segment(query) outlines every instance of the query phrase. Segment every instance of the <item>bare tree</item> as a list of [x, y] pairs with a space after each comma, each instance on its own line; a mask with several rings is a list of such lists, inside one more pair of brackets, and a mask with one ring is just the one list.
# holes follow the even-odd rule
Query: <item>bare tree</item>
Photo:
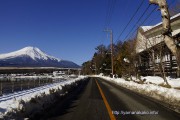
[[[165, 61], [163, 61], [163, 56], [165, 56], [164, 52], [165, 50], [164, 51], [164, 46], [161, 44], [160, 43], [159, 50], [160, 61], [158, 66], [162, 77], [163, 78], [165, 83], [166, 83], [166, 85], [170, 86], [166, 78], [165, 69]], [[163, 62], [164, 62], [164, 63], [163, 64]]]
[[[164, 45], [162, 41], [163, 41], [163, 37], [162, 35], [158, 35], [158, 36], [147, 38], [145, 36], [140, 38], [142, 38], [142, 40], [140, 44], [136, 44], [142, 49], [145, 50], [143, 54], [146, 54], [140, 57], [143, 58], [148, 64], [145, 68], [147, 71], [149, 75], [151, 71], [154, 76], [157, 69], [160, 73], [160, 74], [167, 86], [171, 86], [168, 83], [167, 79], [166, 78], [165, 67], [166, 63], [165, 65], [165, 60], [163, 59], [165, 56], [165, 49]], [[147, 31], [148, 31], [147, 27], [146, 30]], [[152, 66], [150, 69], [151, 64]]]
[[164, 40], [168, 48], [170, 49], [174, 56], [176, 56], [177, 63], [178, 69], [178, 76], [180, 76], [180, 46], [177, 45], [175, 41], [172, 37], [170, 22], [170, 16], [166, 0], [149, 0], [151, 4], [155, 4], [159, 6], [161, 11], [163, 26], [163, 30]]

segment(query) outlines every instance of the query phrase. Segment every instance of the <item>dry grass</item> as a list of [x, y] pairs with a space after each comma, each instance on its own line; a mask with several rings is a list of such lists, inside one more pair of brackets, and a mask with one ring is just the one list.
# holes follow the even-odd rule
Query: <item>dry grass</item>
[[174, 89], [176, 89], [180, 90], [180, 87], [174, 87]]
[[168, 88], [172, 88], [171, 85], [167, 85], [167, 84], [162, 83], [158, 85], [164, 87]]

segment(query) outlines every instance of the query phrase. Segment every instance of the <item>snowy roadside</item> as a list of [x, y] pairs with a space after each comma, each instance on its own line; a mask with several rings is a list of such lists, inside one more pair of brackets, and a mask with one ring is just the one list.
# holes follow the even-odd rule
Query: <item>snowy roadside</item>
[[[165, 84], [163, 78], [162, 78], [158, 76], [147, 76], [145, 77], [141, 77], [141, 79], [146, 79], [145, 83], [149, 84], [150, 83], [158, 85], [163, 84]], [[175, 78], [177, 79], [168, 77], [166, 78], [168, 82], [172, 88], [179, 88], [180, 90], [180, 78]]]
[[[0, 97], [0, 118], [3, 118], [4, 116], [8, 116], [8, 114], [17, 113], [15, 112], [21, 111], [25, 112], [24, 110], [26, 107], [26, 112], [30, 112], [33, 110], [33, 107], [42, 107], [47, 104], [49, 104], [54, 101], [53, 96], [50, 95], [54, 93], [58, 93], [64, 95], [62, 94], [67, 94], [66, 92], [64, 93], [62, 91], [64, 86], [70, 85], [75, 83], [86, 78], [85, 76], [80, 76], [77, 78], [68, 80], [62, 81], [64, 82], [55, 83], [43, 86], [31, 89], [18, 92], [17, 92], [10, 94], [4, 95]], [[27, 110], [28, 107], [28, 111]], [[32, 106], [33, 105], [35, 106]]]
[[[169, 107], [177, 112], [179, 112], [180, 114], [180, 90], [172, 88], [167, 88], [157, 85], [157, 84], [162, 82], [160, 78], [159, 79], [160, 81], [154, 79], [158, 77], [146, 77], [147, 79], [146, 83], [142, 84], [136, 83], [138, 82], [130, 81], [126, 81], [125, 79], [121, 78], [112, 78], [104, 76], [97, 76], [95, 77], [103, 78], [105, 80], [116, 83], [116, 84], [128, 89], [129, 89], [140, 94], [142, 94], [146, 96], [150, 97], [162, 102], [163, 103], [167, 104], [168, 106]], [[177, 85], [180, 85], [180, 81], [176, 80], [175, 79], [176, 85], [175, 83], [171, 81], [170, 84], [173, 85], [175, 86], [173, 87], [180, 87]], [[154, 84], [150, 83], [153, 81], [154, 81]]]

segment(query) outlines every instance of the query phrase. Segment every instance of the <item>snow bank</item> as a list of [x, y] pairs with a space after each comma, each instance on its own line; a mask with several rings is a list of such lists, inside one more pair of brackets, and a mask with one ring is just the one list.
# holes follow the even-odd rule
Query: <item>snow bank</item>
[[[161, 102], [169, 105], [174, 110], [178, 112], [180, 112], [180, 90], [172, 88], [167, 88], [160, 86], [159, 86], [155, 84], [150, 84], [149, 81], [151, 82], [153, 81], [158, 84], [162, 82], [163, 82], [161, 78], [153, 77], [147, 76], [149, 77], [145, 77], [147, 80], [145, 84], [139, 84], [133, 81], [126, 81], [125, 79], [119, 78], [113, 78], [102, 76], [96, 76], [115, 83], [121, 86], [131, 90], [135, 92], [137, 92], [146, 96], [148, 96], [158, 100], [158, 101], [162, 101]], [[170, 84], [175, 86], [175, 81], [179, 84], [180, 81], [176, 80], [170, 82]], [[153, 79], [156, 78], [158, 79]]]
[[[157, 85], [161, 84], [165, 84], [163, 78], [162, 78], [158, 76], [148, 76], [144, 77], [141, 77], [141, 79], [146, 79], [145, 83], [153, 83]], [[168, 82], [171, 86], [171, 87], [176, 88], [180, 88], [180, 78], [175, 78], [177, 79], [168, 77], [166, 78]]]
[[54, 100], [55, 95], [63, 95], [68, 93], [65, 91], [63, 91], [63, 87], [65, 87], [68, 85], [74, 84], [75, 83], [81, 80], [87, 78], [84, 76], [79, 76], [78, 78], [69, 80], [66, 80], [62, 82], [56, 83], [51, 84], [35, 88], [23, 91], [17, 92], [10, 94], [4, 95], [0, 97], [0, 118], [3, 118], [8, 116], [14, 114], [18, 113], [20, 111], [24, 113], [25, 114], [31, 114], [35, 110], [42, 109], [48, 105], [49, 104], [53, 103], [55, 99]]

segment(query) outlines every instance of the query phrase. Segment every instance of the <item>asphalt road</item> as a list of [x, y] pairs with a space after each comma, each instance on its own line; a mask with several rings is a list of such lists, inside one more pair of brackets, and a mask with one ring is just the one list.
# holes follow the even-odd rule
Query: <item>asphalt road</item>
[[119, 120], [180, 120], [180, 114], [178, 114], [149, 99], [148, 99], [129, 90], [123, 88], [113, 83], [97, 78], [91, 78], [91, 79], [84, 83], [77, 89], [70, 93], [72, 94], [68, 96], [64, 100], [58, 103], [50, 109], [45, 114], [41, 119], [56, 120], [110, 120], [114, 119]]

